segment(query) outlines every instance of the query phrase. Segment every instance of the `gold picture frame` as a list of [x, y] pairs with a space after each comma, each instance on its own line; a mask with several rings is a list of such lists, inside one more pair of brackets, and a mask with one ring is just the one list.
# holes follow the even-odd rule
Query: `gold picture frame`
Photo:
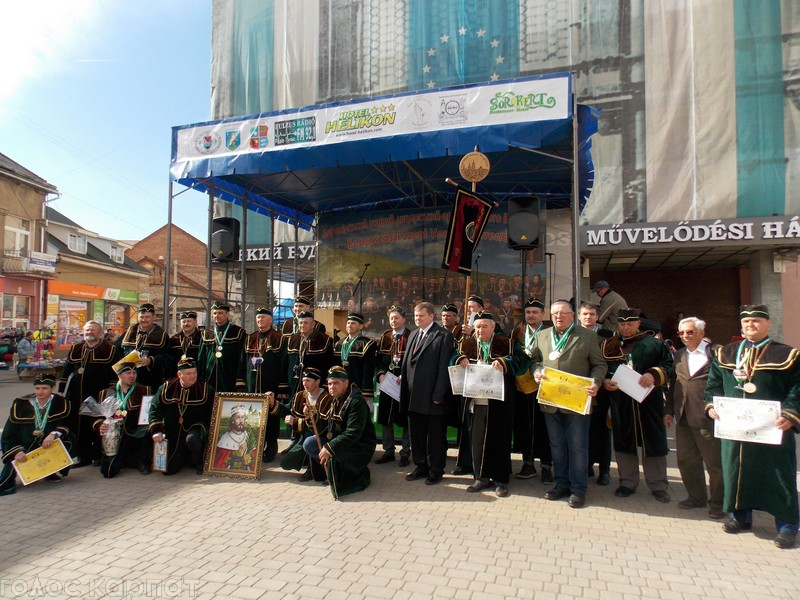
[[204, 475], [215, 475], [243, 479], [260, 479], [265, 436], [269, 405], [267, 394], [240, 393], [216, 393], [214, 401], [211, 424], [204, 462]]

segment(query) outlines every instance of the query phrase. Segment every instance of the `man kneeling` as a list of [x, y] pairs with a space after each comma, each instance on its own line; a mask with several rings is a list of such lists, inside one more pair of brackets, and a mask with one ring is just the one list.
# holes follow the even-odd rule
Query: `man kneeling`
[[[0, 475], [0, 495], [13, 494], [16, 488], [16, 474], [12, 461], [24, 462], [28, 453], [40, 447], [48, 448], [60, 437], [68, 452], [72, 450], [74, 440], [69, 428], [70, 420], [69, 402], [62, 395], [52, 393], [56, 382], [52, 376], [44, 376], [34, 380], [34, 395], [15, 399], [12, 404], [9, 417], [3, 429], [0, 444], [3, 450], [2, 459], [4, 466]], [[68, 473], [69, 467], [49, 476], [47, 480], [59, 480]]]
[[370, 474], [368, 466], [375, 450], [377, 441], [374, 426], [370, 418], [369, 409], [358, 387], [350, 382], [346, 370], [339, 366], [333, 366], [327, 376], [328, 390], [332, 399], [327, 443], [320, 450], [315, 436], [307, 438], [302, 445], [311, 460], [312, 469], [324, 468], [328, 480], [336, 497], [364, 490], [370, 484]]

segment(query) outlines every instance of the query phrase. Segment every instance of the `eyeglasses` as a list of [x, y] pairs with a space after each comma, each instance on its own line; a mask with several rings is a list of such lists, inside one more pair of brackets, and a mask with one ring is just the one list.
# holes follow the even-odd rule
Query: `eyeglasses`
[[697, 332], [693, 330], [688, 330], [686, 331], [679, 331], [678, 334], [681, 335], [693, 335]]

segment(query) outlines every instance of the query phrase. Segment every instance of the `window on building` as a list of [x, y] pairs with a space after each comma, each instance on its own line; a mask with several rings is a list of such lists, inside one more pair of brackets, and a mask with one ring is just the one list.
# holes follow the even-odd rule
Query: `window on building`
[[86, 254], [87, 246], [87, 242], [85, 236], [74, 234], [69, 234], [69, 241], [68, 246], [71, 251], [82, 254]]
[[124, 251], [121, 247], [112, 246], [110, 255], [113, 261], [120, 264], [124, 263]]
[[31, 298], [27, 296], [19, 296], [7, 294], [3, 294], [2, 307], [2, 327], [18, 328], [27, 330], [29, 326], [30, 316], [30, 306]]
[[4, 252], [5, 256], [26, 256], [30, 248], [30, 237], [31, 221], [8, 215], [5, 219]]

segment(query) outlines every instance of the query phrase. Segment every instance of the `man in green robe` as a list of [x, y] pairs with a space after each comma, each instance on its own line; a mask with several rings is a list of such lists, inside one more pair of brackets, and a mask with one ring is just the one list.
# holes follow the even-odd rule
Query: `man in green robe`
[[[16, 489], [16, 473], [12, 461], [25, 462], [27, 453], [40, 447], [48, 448], [58, 439], [62, 440], [68, 452], [72, 451], [74, 437], [70, 429], [71, 420], [69, 402], [62, 396], [52, 392], [56, 382], [51, 376], [47, 375], [34, 380], [34, 395], [15, 399], [12, 404], [9, 417], [3, 429], [1, 439], [3, 469], [0, 473], [0, 496], [14, 493]], [[48, 480], [59, 480], [68, 473], [69, 467], [47, 477]]]
[[211, 308], [213, 323], [211, 327], [203, 330], [197, 362], [198, 374], [199, 378], [207, 382], [218, 392], [229, 392], [244, 391], [246, 386], [245, 353], [245, 346], [247, 335], [243, 328], [231, 322], [229, 317], [230, 305], [225, 302], [220, 301], [214, 303]]
[[774, 425], [783, 432], [780, 445], [721, 439], [724, 488], [723, 508], [732, 517], [722, 526], [725, 532], [735, 534], [752, 528], [752, 509], [763, 510], [774, 516], [778, 533], [773, 543], [782, 549], [794, 547], [800, 521], [796, 477], [797, 466], [794, 434], [800, 431], [800, 353], [792, 347], [773, 341], [769, 336], [771, 323], [766, 305], [744, 305], [739, 310], [744, 340], [729, 344], [717, 350], [712, 361], [705, 393], [706, 411], [713, 419], [720, 419], [714, 407], [714, 396], [752, 400], [771, 400], [780, 402], [780, 416]]
[[320, 451], [314, 436], [309, 437], [303, 442], [303, 446], [313, 463], [319, 464], [325, 469], [328, 481], [332, 487], [334, 498], [364, 490], [370, 484], [370, 474], [368, 465], [375, 451], [377, 440], [374, 426], [371, 420], [368, 406], [357, 386], [349, 381], [347, 372], [342, 366], [333, 366], [328, 373], [328, 390], [333, 399], [329, 424], [328, 440]]

